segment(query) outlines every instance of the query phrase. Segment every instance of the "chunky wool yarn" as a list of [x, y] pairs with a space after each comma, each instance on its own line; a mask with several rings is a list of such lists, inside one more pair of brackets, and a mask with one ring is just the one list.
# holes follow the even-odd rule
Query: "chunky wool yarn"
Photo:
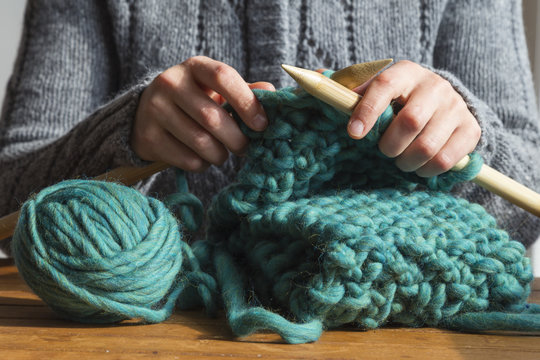
[[390, 107], [367, 137], [359, 141], [350, 139], [345, 131], [348, 117], [298, 89], [288, 88], [273, 92], [254, 90], [271, 120], [265, 132], [254, 132], [241, 125], [251, 140], [246, 161], [235, 182], [220, 192], [214, 199], [207, 214], [207, 237], [189, 246], [182, 240], [183, 227], [194, 229], [201, 218], [200, 204], [186, 193], [184, 177], [178, 176], [180, 191], [165, 202], [178, 204], [179, 226], [163, 203], [116, 184], [86, 181], [68, 181], [46, 189], [25, 204], [13, 241], [17, 266], [33, 290], [64, 317], [82, 321], [117, 321], [128, 318], [141, 318], [149, 322], [161, 321], [169, 315], [175, 302], [179, 308], [204, 306], [211, 312], [223, 306], [233, 331], [240, 337], [261, 329], [275, 331], [291, 344], [316, 340], [324, 329], [351, 323], [368, 330], [388, 324], [440, 327], [463, 330], [540, 330], [539, 306], [527, 303], [532, 275], [524, 247], [509, 236], [482, 207], [445, 192], [458, 182], [474, 178], [483, 161], [474, 153], [467, 168], [428, 179], [399, 171], [392, 161], [377, 151], [377, 140], [393, 117]]
[[[141, 317], [145, 322], [160, 322], [169, 317], [174, 307], [174, 302], [185, 285], [197, 277], [198, 266], [190, 248], [182, 239], [181, 225], [161, 201], [143, 195], [133, 189], [110, 182], [79, 180], [68, 180], [50, 187], [42, 191], [23, 205], [17, 227], [13, 237], [13, 253], [19, 272], [30, 287], [54, 310], [63, 317], [81, 322], [106, 323]], [[183, 203], [197, 206], [197, 200], [188, 196]], [[177, 277], [182, 269], [182, 278]]]
[[[428, 180], [399, 171], [392, 162], [377, 150], [377, 140], [392, 118], [390, 107], [380, 118], [375, 129], [361, 141], [352, 140], [346, 133], [347, 116], [304, 93], [289, 88], [275, 93], [255, 91], [272, 121], [264, 133], [245, 131], [252, 139], [247, 161], [236, 182], [218, 194], [209, 211], [209, 227], [207, 239], [230, 263], [229, 267], [214, 267], [221, 288], [236, 281], [235, 277], [219, 274], [232, 267], [245, 279], [244, 289], [250, 289], [262, 308], [279, 309], [285, 317], [304, 326], [289, 334], [276, 329], [289, 343], [314, 340], [312, 333], [352, 322], [363, 329], [372, 329], [388, 323], [412, 326], [424, 325], [468, 330], [491, 329], [539, 329], [540, 323], [522, 312], [538, 311], [537, 307], [525, 304], [532, 275], [524, 247], [509, 236], [481, 206], [456, 198], [445, 192], [458, 182], [474, 178], [483, 162], [475, 153], [471, 162], [462, 172], [450, 172]], [[232, 319], [233, 330], [240, 323], [245, 328], [260, 326], [260, 318]], [[227, 294], [223, 292], [224, 302], [231, 312], [238, 312], [236, 303], [226, 301]]]

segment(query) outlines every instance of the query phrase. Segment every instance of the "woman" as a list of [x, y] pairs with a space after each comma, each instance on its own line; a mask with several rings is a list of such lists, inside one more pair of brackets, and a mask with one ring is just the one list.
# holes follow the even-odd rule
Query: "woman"
[[[237, 156], [244, 151], [248, 141], [218, 104], [227, 99], [250, 128], [261, 131], [267, 125], [264, 110], [249, 89], [262, 88], [270, 90], [294, 83], [279, 67], [282, 62], [306, 68], [341, 68], [354, 63], [389, 57], [398, 60], [363, 89], [364, 97], [351, 117], [348, 130], [352, 138], [362, 138], [393, 98], [404, 106], [379, 142], [382, 153], [396, 158], [396, 165], [405, 171], [415, 171], [421, 176], [432, 176], [448, 170], [467, 153], [476, 150], [490, 166], [537, 190], [540, 178], [534, 159], [539, 156], [540, 134], [527, 55], [519, 1], [322, 1], [202, 1], [190, 3], [178, 1], [72, 1], [30, 0], [27, 7], [24, 32], [15, 69], [8, 87], [0, 124], [0, 215], [14, 211], [31, 193], [66, 178], [97, 175], [118, 166], [137, 165], [159, 160], [187, 170], [191, 190], [207, 204], [212, 195], [233, 179], [239, 165]], [[484, 206], [514, 238], [528, 245], [537, 238], [540, 222], [535, 217], [473, 185], [463, 183], [454, 193]], [[172, 171], [165, 171], [138, 185], [143, 192], [157, 196], [175, 191]]]

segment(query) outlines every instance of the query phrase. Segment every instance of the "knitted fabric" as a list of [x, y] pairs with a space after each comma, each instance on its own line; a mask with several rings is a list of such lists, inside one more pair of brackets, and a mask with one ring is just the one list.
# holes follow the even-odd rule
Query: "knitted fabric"
[[[238, 175], [237, 182], [218, 194], [209, 211], [208, 242], [219, 249], [253, 287], [256, 298], [266, 307], [279, 308], [291, 319], [304, 325], [311, 330], [354, 323], [363, 328], [375, 328], [387, 323], [415, 326], [423, 325], [452, 327], [452, 319], [458, 319], [461, 314], [489, 311], [523, 312], [532, 276], [525, 250], [520, 243], [510, 240], [506, 232], [497, 228], [495, 220], [482, 207], [436, 190], [449, 190], [454, 183], [474, 178], [481, 165], [481, 160], [473, 154], [473, 161], [461, 172], [450, 172], [427, 180], [398, 170], [393, 161], [378, 152], [376, 142], [392, 118], [390, 108], [383, 114], [374, 129], [361, 141], [352, 140], [346, 133], [347, 116], [302, 92], [286, 89], [274, 93], [255, 91], [272, 121], [264, 133], [257, 133], [244, 129], [251, 139], [247, 163]], [[297, 328], [292, 336], [284, 335], [287, 341], [302, 342], [309, 338]], [[221, 280], [226, 283], [235, 281], [225, 274]], [[235, 306], [224, 299], [230, 311], [236, 312]], [[419, 184], [427, 185], [431, 190], [418, 190]], [[227, 268], [215, 267], [218, 276]], [[462, 329], [472, 327], [461, 324]]]
[[[376, 142], [393, 116], [389, 107], [368, 136], [357, 142], [345, 133], [348, 116], [296, 89], [288, 88], [273, 92], [255, 90], [271, 122], [262, 133], [242, 129], [251, 139], [246, 162], [235, 182], [217, 195], [208, 212], [207, 240], [195, 242], [190, 248], [180, 237], [171, 235], [177, 228], [156, 200], [147, 200], [132, 189], [99, 182], [66, 182], [47, 190], [25, 204], [13, 241], [17, 266], [30, 286], [64, 317], [85, 321], [115, 321], [136, 316], [150, 322], [161, 321], [171, 313], [174, 300], [181, 309], [202, 305], [212, 313], [220, 305], [225, 308], [231, 328], [239, 337], [263, 329], [275, 331], [291, 344], [317, 340], [323, 329], [351, 323], [368, 330], [390, 323], [411, 326], [430, 326], [470, 330], [540, 330], [539, 307], [527, 303], [532, 275], [524, 247], [509, 236], [482, 207], [439, 190], [449, 190], [455, 183], [475, 177], [483, 161], [474, 153], [467, 168], [425, 180], [398, 170], [392, 161], [378, 152]], [[201, 216], [186, 211], [200, 209], [200, 204], [185, 192], [185, 178], [179, 176], [180, 191], [166, 202], [180, 204], [180, 219], [187, 228], [194, 229]], [[61, 194], [51, 200], [49, 194]]]

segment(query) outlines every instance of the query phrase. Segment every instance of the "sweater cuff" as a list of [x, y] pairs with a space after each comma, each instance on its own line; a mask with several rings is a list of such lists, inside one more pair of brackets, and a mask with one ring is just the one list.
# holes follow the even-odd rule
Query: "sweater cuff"
[[483, 158], [485, 163], [490, 163], [492, 155], [497, 152], [496, 146], [497, 142], [495, 137], [496, 135], [495, 127], [498, 125], [489, 120], [498, 117], [488, 105], [473, 94], [456, 76], [449, 72], [444, 70], [434, 68], [428, 65], [422, 64], [422, 66], [442, 77], [450, 83], [458, 94], [463, 98], [470, 112], [476, 119], [482, 131], [480, 139], [474, 151], [479, 153]]
[[109, 118], [109, 121], [117, 123], [118, 127], [114, 137], [109, 140], [112, 142], [116, 151], [114, 160], [115, 166], [133, 166], [142, 167], [150, 164], [152, 162], [141, 159], [133, 150], [130, 144], [131, 134], [137, 111], [141, 94], [160, 72], [153, 72], [144, 77], [140, 82], [125, 91], [120, 95], [97, 111], [96, 116], [102, 115]]

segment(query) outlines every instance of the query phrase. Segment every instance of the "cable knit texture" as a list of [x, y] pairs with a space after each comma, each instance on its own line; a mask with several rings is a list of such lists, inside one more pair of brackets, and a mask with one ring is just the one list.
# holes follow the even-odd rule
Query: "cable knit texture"
[[[159, 1], [123, 0], [93, 1], [29, 0], [19, 54], [7, 91], [0, 121], [0, 193], [10, 195], [0, 197], [0, 214], [6, 214], [17, 209], [31, 193], [66, 178], [97, 175], [117, 166], [144, 164], [129, 148], [129, 135], [140, 94], [156, 74], [194, 55], [206, 55], [233, 66], [248, 81], [268, 80], [278, 88], [293, 84], [290, 78], [280, 69], [279, 64], [286, 63], [308, 68], [341, 68], [354, 63], [382, 58], [409, 59], [431, 69], [448, 80], [462, 96], [482, 127], [483, 135], [477, 150], [487, 164], [538, 191], [540, 179], [536, 162], [539, 157], [540, 139], [532, 81], [528, 62], [519, 1], [422, 0], [364, 1], [282, 0], [256, 1]], [[483, 205], [513, 237], [527, 245], [537, 238], [540, 223], [538, 219], [470, 183], [455, 187], [455, 194]], [[191, 189], [207, 204], [216, 192], [231, 181], [238, 168], [238, 160], [231, 158], [222, 168], [213, 167], [205, 174], [188, 174]], [[161, 196], [173, 191], [174, 179], [173, 172], [164, 172], [140, 184], [138, 188], [146, 193]]]

